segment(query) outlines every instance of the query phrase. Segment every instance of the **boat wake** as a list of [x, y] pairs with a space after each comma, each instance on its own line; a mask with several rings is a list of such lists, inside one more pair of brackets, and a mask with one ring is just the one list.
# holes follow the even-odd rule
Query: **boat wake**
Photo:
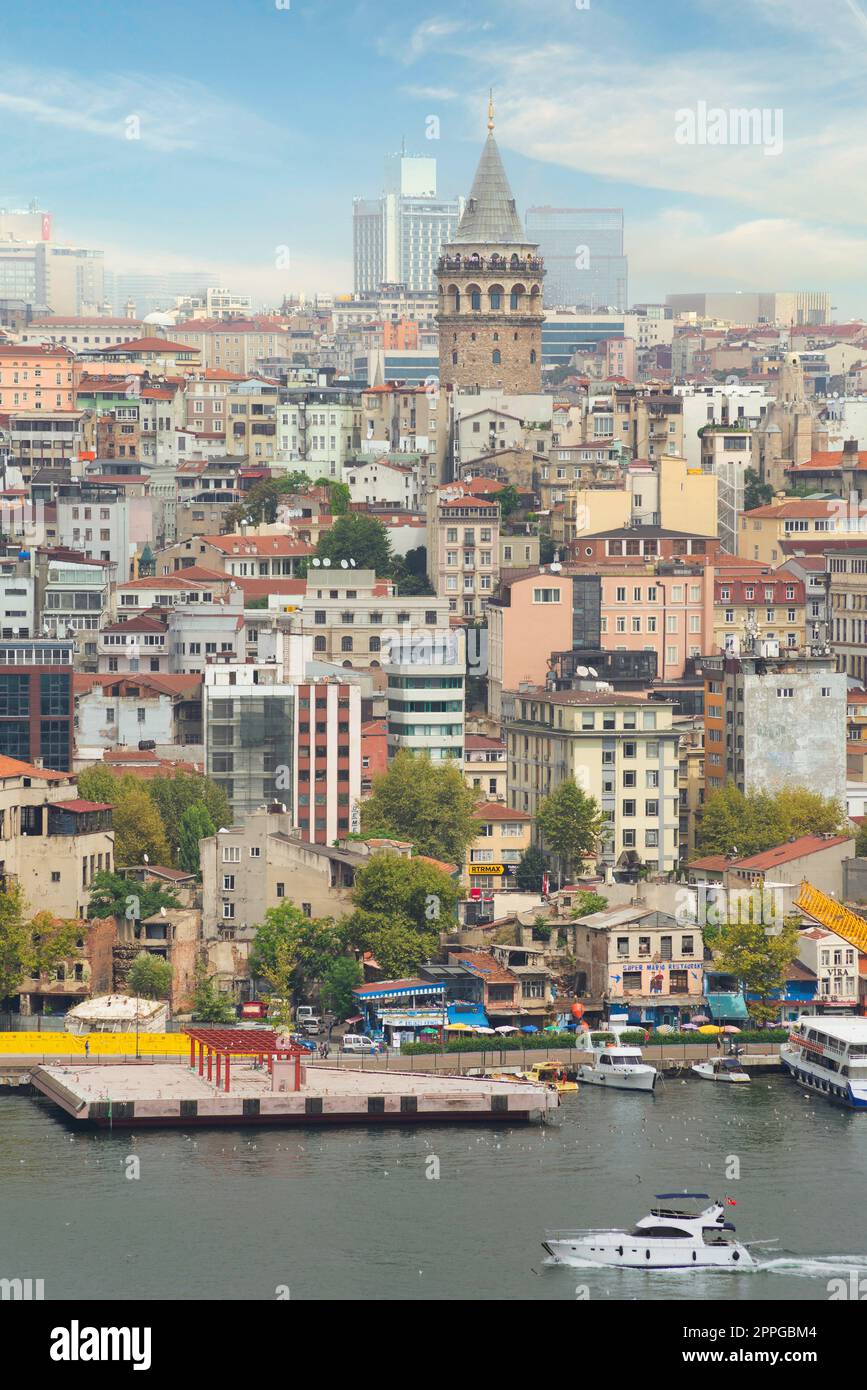
[[803, 1257], [787, 1253], [782, 1253], [774, 1258], [759, 1262], [751, 1272], [789, 1275], [807, 1278], [838, 1277], [853, 1273], [860, 1274], [867, 1270], [867, 1256], [851, 1255], [835, 1255]]

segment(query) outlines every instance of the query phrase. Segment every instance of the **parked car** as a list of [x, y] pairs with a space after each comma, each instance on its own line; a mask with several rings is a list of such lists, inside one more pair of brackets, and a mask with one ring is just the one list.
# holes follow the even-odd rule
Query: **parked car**
[[318, 1036], [323, 1032], [321, 1018], [315, 1015], [311, 1015], [298, 1020], [301, 1031], [310, 1036]]
[[365, 1035], [347, 1034], [343, 1037], [340, 1051], [358, 1054], [378, 1054], [386, 1051], [385, 1045]]
[[311, 1005], [299, 1005], [296, 1009], [295, 1013], [296, 1017], [296, 1021], [300, 1024], [307, 1019], [316, 1016], [316, 1009]]
[[299, 1033], [292, 1033], [290, 1037], [291, 1042], [307, 1051], [315, 1054], [317, 1051], [317, 1044], [313, 1042], [307, 1037]]

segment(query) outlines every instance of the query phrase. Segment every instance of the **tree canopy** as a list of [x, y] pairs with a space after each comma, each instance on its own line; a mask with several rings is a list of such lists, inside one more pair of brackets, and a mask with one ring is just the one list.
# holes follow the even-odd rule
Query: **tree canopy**
[[61, 963], [73, 955], [86, 930], [79, 921], [61, 919], [44, 910], [28, 921], [23, 896], [17, 884], [10, 884], [0, 895], [0, 1001], [17, 993], [24, 979], [49, 974]]
[[353, 892], [354, 912], [344, 922], [348, 943], [357, 951], [369, 951], [389, 978], [411, 973], [438, 951], [440, 932], [448, 927], [463, 891], [446, 873], [418, 858], [408, 858], [389, 852], [374, 854], [366, 866], [357, 872]]
[[161, 908], [179, 908], [181, 903], [174, 893], [155, 884], [148, 884], [128, 879], [119, 874], [102, 871], [95, 873], [91, 883], [88, 910], [90, 918], [116, 917], [131, 920], [143, 920], [159, 912]]
[[171, 996], [172, 980], [172, 968], [169, 962], [150, 952], [143, 951], [135, 959], [129, 972], [126, 985], [128, 992], [149, 999], [167, 999]]
[[720, 854], [744, 857], [767, 850], [792, 838], [808, 834], [852, 834], [841, 805], [805, 787], [791, 786], [774, 793], [760, 792], [743, 793], [731, 782], [706, 798], [698, 828], [697, 839], [700, 855]]
[[788, 970], [797, 955], [799, 939], [799, 918], [787, 918], [777, 934], [770, 933], [761, 922], [740, 922], [705, 931], [705, 940], [714, 947], [714, 969], [734, 975], [741, 983], [745, 993], [757, 995], [757, 1002], [750, 1000], [748, 1005], [751, 1015], [760, 1021], [771, 1021], [779, 1014], [770, 1001], [784, 990]]
[[86, 799], [108, 803], [114, 807], [115, 863], [121, 866], [142, 863], [142, 854], [147, 853], [151, 863], [182, 867], [177, 852], [181, 842], [181, 823], [184, 814], [193, 804], [205, 808], [214, 828], [231, 826], [233, 817], [227, 797], [222, 788], [205, 776], [196, 773], [176, 772], [159, 776], [145, 782], [128, 773], [116, 777], [105, 765], [96, 765], [79, 774], [78, 782], [79, 794]]
[[355, 560], [356, 568], [374, 570], [379, 577], [391, 575], [392, 563], [391, 542], [385, 527], [377, 518], [357, 512], [337, 517], [332, 527], [320, 535], [315, 552], [320, 559], [329, 559], [333, 565], [345, 561]]
[[426, 756], [416, 756], [404, 749], [399, 751], [385, 772], [374, 778], [372, 795], [361, 804], [361, 825], [364, 836], [380, 836], [410, 841], [419, 853], [450, 863], [462, 866], [468, 845], [478, 835], [479, 823], [474, 817], [475, 793], [465, 784], [460, 765], [434, 764]]
[[354, 1001], [353, 990], [363, 981], [363, 971], [357, 960], [348, 956], [341, 956], [332, 961], [326, 969], [320, 988], [320, 997], [323, 1008], [330, 1010], [339, 1018], [346, 1018], [353, 1010]]
[[545, 858], [537, 845], [531, 845], [524, 853], [516, 869], [515, 876], [516, 886], [525, 892], [540, 893], [542, 888], [542, 880], [545, 869]]
[[313, 983], [323, 978], [330, 963], [344, 951], [345, 931], [331, 919], [308, 918], [293, 902], [284, 901], [277, 907], [267, 909], [264, 922], [257, 927], [250, 954], [250, 973], [264, 977], [279, 997], [300, 996], [309, 990]]
[[584, 858], [594, 856], [605, 825], [604, 819], [596, 799], [584, 793], [573, 779], [561, 782], [550, 795], [543, 799], [537, 811], [536, 824], [546, 849], [555, 852], [559, 857], [562, 872], [566, 874], [579, 867]]
[[190, 873], [200, 874], [200, 841], [213, 836], [216, 832], [216, 827], [206, 806], [201, 802], [194, 802], [184, 811], [180, 819], [178, 854], [179, 867]]

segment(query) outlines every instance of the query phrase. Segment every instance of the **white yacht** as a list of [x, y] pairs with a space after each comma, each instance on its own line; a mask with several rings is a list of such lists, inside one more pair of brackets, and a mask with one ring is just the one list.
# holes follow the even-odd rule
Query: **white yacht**
[[747, 1084], [751, 1083], [751, 1077], [736, 1057], [726, 1056], [713, 1058], [693, 1064], [690, 1070], [697, 1075], [714, 1082], [732, 1084]]
[[[728, 1206], [736, 1205], [733, 1200], [711, 1201], [706, 1193], [666, 1193], [655, 1196], [657, 1202], [666, 1204], [654, 1208], [630, 1230], [614, 1229], [564, 1231], [548, 1231], [542, 1244], [545, 1250], [559, 1263], [581, 1266], [587, 1263], [637, 1269], [717, 1268], [730, 1270], [755, 1267], [756, 1262], [747, 1247], [734, 1239], [734, 1225], [725, 1219]], [[704, 1209], [693, 1205], [700, 1202], [711, 1202]]]
[[641, 1048], [621, 1043], [616, 1033], [603, 1033], [600, 1040], [592, 1044], [593, 1061], [578, 1066], [576, 1075], [578, 1080], [588, 1084], [635, 1091], [652, 1092], [655, 1087], [658, 1074], [656, 1068], [643, 1062]]
[[854, 1109], [867, 1109], [867, 1018], [849, 1017], [825, 1018], [802, 1015], [791, 1027], [788, 1040], [780, 1049], [781, 1063], [798, 1082], [838, 1103]]

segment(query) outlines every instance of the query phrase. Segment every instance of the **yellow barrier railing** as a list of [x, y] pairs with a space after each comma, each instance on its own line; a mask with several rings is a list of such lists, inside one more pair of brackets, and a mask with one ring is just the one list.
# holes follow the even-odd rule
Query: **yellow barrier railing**
[[64, 1032], [0, 1032], [0, 1055], [56, 1055], [60, 1056], [85, 1055], [85, 1041], [89, 1042], [90, 1056], [135, 1055], [137, 1051], [141, 1055], [189, 1056], [190, 1045], [188, 1036], [178, 1033], [161, 1033], [139, 1032], [137, 1041], [135, 1032], [75, 1034]]

